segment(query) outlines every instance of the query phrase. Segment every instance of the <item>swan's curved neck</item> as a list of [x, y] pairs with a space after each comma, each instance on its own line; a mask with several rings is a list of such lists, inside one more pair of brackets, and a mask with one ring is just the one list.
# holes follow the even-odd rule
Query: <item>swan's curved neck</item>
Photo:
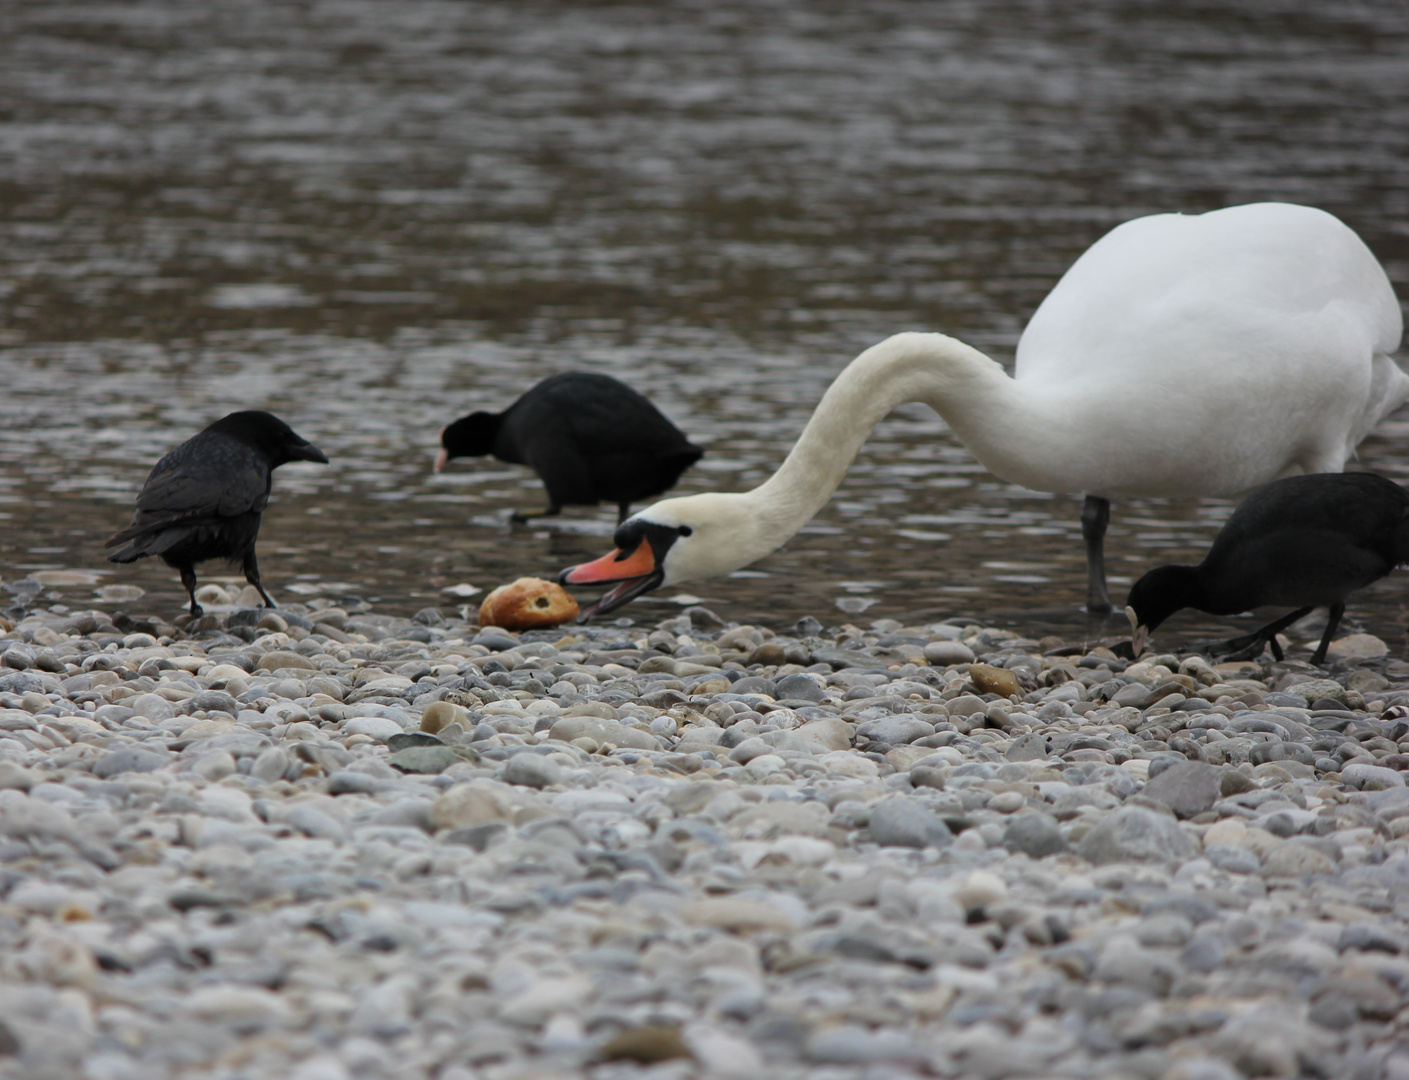
[[898, 404], [921, 401], [937, 411], [971, 450], [992, 442], [1011, 422], [1018, 395], [1015, 383], [996, 362], [958, 340], [936, 333], [901, 333], [862, 352], [833, 381], [786, 460], [773, 476], [748, 494], [759, 532], [776, 538], [774, 548], [796, 532], [828, 501], [873, 428]]

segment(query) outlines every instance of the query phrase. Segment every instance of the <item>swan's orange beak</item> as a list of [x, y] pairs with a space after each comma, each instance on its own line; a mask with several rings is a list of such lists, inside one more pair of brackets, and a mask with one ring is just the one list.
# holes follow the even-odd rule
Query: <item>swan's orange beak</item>
[[664, 572], [658, 561], [654, 545], [648, 537], [637, 532], [638, 542], [630, 553], [620, 547], [604, 557], [569, 568], [559, 575], [559, 583], [564, 585], [613, 584], [613, 588], [598, 600], [581, 608], [578, 621], [585, 622], [597, 615], [610, 612], [660, 585], [664, 579]]
[[655, 572], [656, 564], [652, 545], [644, 539], [630, 555], [619, 549], [591, 562], [571, 567], [560, 575], [560, 583], [576, 585], [609, 583], [649, 576]]

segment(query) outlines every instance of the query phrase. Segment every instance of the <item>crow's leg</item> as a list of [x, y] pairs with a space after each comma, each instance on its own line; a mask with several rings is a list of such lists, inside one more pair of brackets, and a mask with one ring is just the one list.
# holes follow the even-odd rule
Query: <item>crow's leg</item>
[[1112, 609], [1106, 581], [1103, 545], [1110, 514], [1110, 501], [1099, 496], [1086, 495], [1081, 514], [1082, 533], [1086, 551], [1088, 576], [1087, 610], [1092, 614], [1108, 615]]
[[254, 586], [269, 608], [277, 608], [276, 604], [262, 586], [254, 548], [252, 546], [243, 559], [243, 570], [248, 583]]
[[1270, 647], [1275, 659], [1281, 661], [1283, 657], [1280, 646], [1276, 641], [1276, 635], [1289, 626], [1303, 618], [1314, 609], [1310, 605], [1296, 610], [1264, 626], [1250, 634], [1223, 642], [1211, 647], [1211, 651], [1218, 653], [1228, 650], [1223, 658], [1230, 661], [1255, 659], [1261, 652], [1264, 646]]
[[204, 614], [203, 609], [196, 599], [194, 594], [197, 587], [197, 578], [192, 565], [188, 564], [178, 567], [182, 583], [190, 598], [190, 613], [192, 617], [199, 617]]
[[1329, 645], [1343, 615], [1345, 606], [1343, 602], [1338, 602], [1330, 605], [1327, 625], [1319, 645], [1310, 662], [1318, 666], [1324, 662]]

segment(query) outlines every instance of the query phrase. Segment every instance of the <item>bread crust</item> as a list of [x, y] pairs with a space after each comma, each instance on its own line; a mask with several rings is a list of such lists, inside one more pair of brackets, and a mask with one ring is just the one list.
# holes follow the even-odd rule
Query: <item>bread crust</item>
[[540, 578], [524, 577], [495, 589], [486, 596], [479, 610], [479, 625], [484, 626], [496, 626], [513, 631], [552, 627], [575, 619], [579, 612], [579, 606], [573, 597], [557, 583]]

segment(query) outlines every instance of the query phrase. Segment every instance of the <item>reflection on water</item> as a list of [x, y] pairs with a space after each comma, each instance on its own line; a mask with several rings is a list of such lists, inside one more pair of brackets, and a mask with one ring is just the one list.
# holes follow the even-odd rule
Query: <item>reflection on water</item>
[[[507, 512], [543, 500], [531, 473], [483, 459], [429, 474], [439, 426], [472, 408], [501, 408], [545, 374], [577, 367], [606, 371], [643, 390], [709, 453], [676, 490], [740, 489], [761, 481], [781, 459], [832, 376], [859, 350], [899, 328], [941, 328], [1003, 358], [1038, 302], [1068, 263], [1112, 224], [1139, 213], [1278, 198], [1324, 205], [1358, 229], [1409, 296], [1409, 153], [1398, 135], [1409, 96], [1409, 9], [1388, 0], [1343, 11], [1303, 2], [1180, 9], [1114, 0], [1081, 4], [470, 4], [435, 2], [217, 5], [16, 0], [0, 7], [0, 517], [0, 574], [8, 581], [47, 567], [107, 570], [99, 580], [147, 588], [142, 604], [179, 611], [180, 583], [161, 565], [109, 568], [100, 555], [156, 457], [226, 410], [266, 406], [330, 453], [333, 466], [281, 468], [261, 542], [261, 564], [276, 596], [346, 585], [396, 611], [463, 602], [444, 589], [551, 571], [605, 550], [613, 515], [575, 510], [550, 527], [508, 528]], [[1079, 636], [1084, 579], [1076, 498], [1020, 491], [985, 474], [927, 409], [909, 405], [881, 424], [832, 502], [785, 550], [730, 578], [686, 587], [728, 616], [780, 625], [810, 612], [828, 621], [965, 617]], [[1195, 559], [1232, 504], [1148, 500], [1117, 504], [1108, 546], [1114, 591], [1156, 562]], [[1398, 577], [1371, 588], [1351, 612], [1400, 647]], [[1392, 420], [1364, 446], [1362, 465], [1405, 479], [1407, 420]], [[93, 603], [92, 586], [62, 586], [65, 602]], [[626, 614], [670, 611], [672, 592]], [[1182, 615], [1170, 634], [1214, 626]]]

